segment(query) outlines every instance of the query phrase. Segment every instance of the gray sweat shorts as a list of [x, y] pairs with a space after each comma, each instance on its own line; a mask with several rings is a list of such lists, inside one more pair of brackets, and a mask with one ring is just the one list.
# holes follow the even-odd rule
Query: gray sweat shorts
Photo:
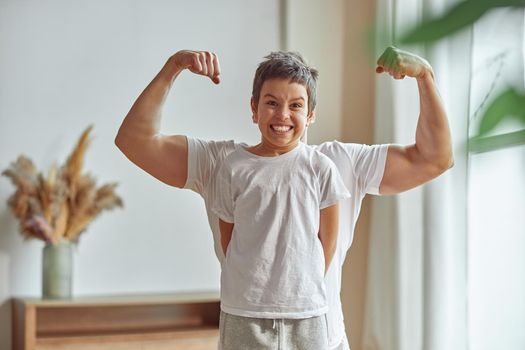
[[221, 310], [219, 326], [220, 330], [219, 350], [324, 350], [328, 349], [328, 345], [327, 324], [326, 315], [303, 319], [268, 319], [244, 317], [225, 313]]

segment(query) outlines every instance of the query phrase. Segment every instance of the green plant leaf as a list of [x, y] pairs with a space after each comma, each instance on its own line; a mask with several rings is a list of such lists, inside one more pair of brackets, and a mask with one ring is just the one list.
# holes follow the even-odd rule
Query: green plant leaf
[[420, 25], [408, 32], [400, 38], [400, 43], [405, 44], [411, 44], [423, 42], [432, 42], [454, 33], [472, 24], [485, 14], [488, 10], [499, 7], [525, 7], [525, 0], [466, 0], [457, 4], [448, 11], [443, 16], [425, 21]]
[[474, 153], [480, 153], [494, 151], [500, 149], [521, 145], [525, 145], [525, 130], [521, 130], [519, 131], [503, 134], [492, 136], [478, 136], [470, 138], [468, 144], [469, 152]]
[[512, 88], [509, 88], [502, 93], [497, 97], [493, 101], [486, 110], [482, 117], [478, 133], [478, 136], [484, 135], [496, 127], [502, 120], [507, 119], [514, 118], [525, 123], [525, 94], [519, 92]]

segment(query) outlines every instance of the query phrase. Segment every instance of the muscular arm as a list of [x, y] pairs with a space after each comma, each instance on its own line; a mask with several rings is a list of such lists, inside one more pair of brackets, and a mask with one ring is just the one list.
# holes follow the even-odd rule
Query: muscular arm
[[336, 204], [320, 210], [320, 221], [319, 238], [323, 247], [324, 254], [325, 260], [325, 273], [326, 273], [330, 264], [336, 249], [337, 241], [338, 228], [339, 218], [339, 206], [340, 205]]
[[386, 72], [396, 79], [402, 79], [406, 76], [413, 77], [417, 80], [420, 102], [420, 113], [416, 130], [415, 143], [407, 146], [391, 145], [388, 149], [384, 175], [380, 187], [380, 194], [396, 194], [410, 189], [425, 183], [443, 173], [453, 165], [453, 159], [450, 132], [446, 113], [436, 86], [432, 69], [427, 61], [417, 56], [395, 48], [388, 48], [378, 61], [377, 73]]
[[135, 102], [121, 125], [115, 140], [117, 147], [135, 164], [153, 176], [167, 184], [178, 187], [184, 187], [187, 178], [188, 152], [186, 137], [181, 135], [162, 135], [159, 131], [162, 107], [173, 83], [177, 77], [185, 68], [196, 74], [208, 76], [214, 83], [219, 83], [220, 69], [216, 55], [206, 52], [184, 51], [178, 52], [169, 58], [165, 65], [141, 94]]

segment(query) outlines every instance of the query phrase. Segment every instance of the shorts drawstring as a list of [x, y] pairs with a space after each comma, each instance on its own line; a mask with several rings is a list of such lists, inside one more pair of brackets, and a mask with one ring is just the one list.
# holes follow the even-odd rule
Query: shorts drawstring
[[273, 319], [272, 329], [275, 330], [276, 328], [276, 321], [277, 320]]

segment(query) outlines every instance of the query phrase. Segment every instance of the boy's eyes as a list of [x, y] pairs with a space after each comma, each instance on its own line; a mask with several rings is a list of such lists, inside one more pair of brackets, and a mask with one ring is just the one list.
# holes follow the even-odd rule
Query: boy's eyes
[[[299, 109], [303, 107], [304, 106], [300, 103], [294, 103], [289, 106], [293, 109]], [[278, 105], [277, 102], [273, 101], [267, 101], [266, 104], [270, 106], [276, 106]]]

